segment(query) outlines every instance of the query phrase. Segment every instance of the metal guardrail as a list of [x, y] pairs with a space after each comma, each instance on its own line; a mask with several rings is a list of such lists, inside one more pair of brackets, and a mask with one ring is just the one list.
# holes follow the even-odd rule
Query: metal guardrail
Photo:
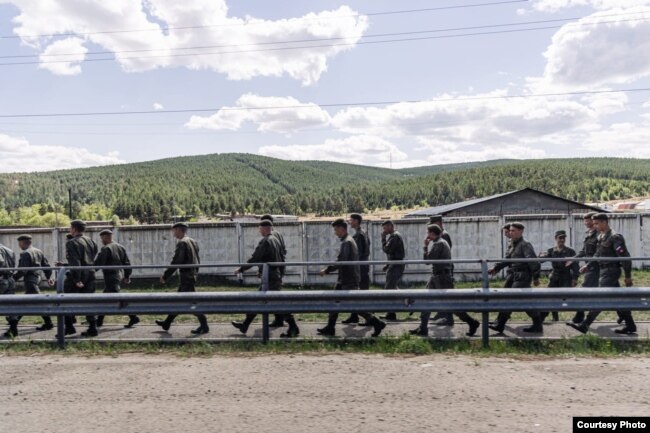
[[[57, 342], [60, 347], [65, 347], [64, 315], [157, 314], [204, 314], [261, 313], [263, 317], [263, 342], [269, 341], [269, 314], [383, 311], [408, 312], [438, 311], [443, 312], [465, 311], [482, 313], [482, 340], [485, 347], [489, 346], [488, 316], [490, 312], [511, 311], [636, 310], [650, 310], [650, 287], [612, 288], [560, 288], [490, 289], [489, 263], [504, 262], [511, 263], [534, 262], [567, 262], [566, 258], [533, 258], [529, 259], [476, 259], [334, 262], [230, 263], [183, 265], [89, 266], [34, 268], [28, 270], [57, 270], [57, 294], [0, 296], [0, 315], [57, 315]], [[474, 289], [347, 291], [309, 291], [270, 292], [268, 279], [270, 266], [301, 266], [413, 264], [439, 264], [444, 263], [469, 263], [481, 265], [482, 287]], [[76, 294], [64, 294], [64, 281], [68, 270], [200, 268], [236, 268], [244, 266], [262, 267], [260, 292], [231, 292]], [[618, 262], [650, 259], [646, 257], [626, 258], [580, 258], [581, 262]]]

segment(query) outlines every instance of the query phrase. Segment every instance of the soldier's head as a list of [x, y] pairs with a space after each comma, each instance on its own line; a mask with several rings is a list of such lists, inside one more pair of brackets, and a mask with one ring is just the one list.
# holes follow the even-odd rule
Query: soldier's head
[[172, 226], [172, 230], [173, 236], [177, 239], [181, 239], [185, 237], [189, 227], [187, 223], [183, 222], [177, 222]]
[[597, 231], [602, 232], [607, 232], [609, 229], [609, 219], [607, 214], [605, 213], [596, 213], [596, 214], [592, 216], [593, 226]]
[[20, 235], [17, 239], [19, 246], [22, 250], [26, 250], [27, 249], [31, 246], [32, 242], [32, 238], [30, 235], [24, 234], [25, 235]]
[[103, 230], [99, 233], [102, 244], [105, 245], [112, 243], [113, 239], [113, 233], [110, 229], [106, 229], [104, 230]]
[[360, 228], [361, 227], [362, 217], [359, 213], [354, 213], [350, 215], [349, 221], [348, 221], [351, 227], [356, 230]]
[[260, 220], [267, 220], [273, 223], [274, 221], [274, 220], [273, 216], [269, 214], [265, 214], [260, 217]]
[[559, 249], [564, 247], [566, 243], [566, 239], [567, 235], [565, 230], [559, 230], [555, 232], [555, 239], [556, 245]]
[[594, 224], [592, 217], [598, 213], [595, 212], [589, 212], [583, 216], [583, 222], [585, 226], [589, 231], [593, 228]]
[[391, 234], [395, 231], [393, 222], [391, 220], [387, 220], [382, 223], [383, 234]]
[[332, 226], [337, 237], [342, 238], [346, 236], [347, 234], [347, 228], [348, 226], [344, 219], [340, 218], [332, 222]]
[[516, 222], [514, 222], [510, 224], [510, 230], [509, 228], [510, 238], [513, 240], [517, 240], [523, 237], [523, 232], [525, 228], [525, 227], [522, 223]]
[[84, 233], [86, 228], [86, 224], [84, 221], [80, 220], [72, 220], [70, 224], [70, 233], [73, 237]]
[[429, 224], [427, 227], [427, 238], [433, 241], [437, 241], [442, 233], [442, 229], [439, 225], [435, 224]]
[[429, 221], [429, 225], [433, 224], [437, 225], [441, 228], [443, 228], [443, 219], [442, 215], [434, 215], [430, 217]]
[[510, 229], [511, 225], [509, 222], [502, 227], [503, 234], [506, 238], [510, 239]]
[[260, 221], [259, 228], [260, 235], [264, 237], [268, 236], [272, 231], [273, 225], [273, 223], [269, 220], [264, 220], [264, 219]]

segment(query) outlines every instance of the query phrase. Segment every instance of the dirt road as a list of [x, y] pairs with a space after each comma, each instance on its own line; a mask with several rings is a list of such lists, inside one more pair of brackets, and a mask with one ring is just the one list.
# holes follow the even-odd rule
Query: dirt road
[[441, 355], [417, 357], [390, 357], [378, 355], [311, 355], [223, 356], [208, 358], [185, 358], [168, 355], [127, 354], [116, 357], [46, 356], [0, 356], [0, 432], [94, 432], [99, 433], [198, 432], [400, 432], [420, 430], [454, 432], [571, 432], [571, 416], [576, 415], [650, 415], [650, 358], [522, 360]]

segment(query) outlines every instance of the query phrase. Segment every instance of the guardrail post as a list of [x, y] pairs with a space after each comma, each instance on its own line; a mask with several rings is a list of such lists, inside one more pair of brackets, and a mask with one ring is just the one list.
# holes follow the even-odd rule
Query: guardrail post
[[[263, 343], [266, 344], [268, 343], [270, 337], [269, 322], [269, 314], [264, 312], [262, 316], [263, 332]], [[265, 263], [262, 270], [262, 292], [266, 293], [269, 289], [269, 265]]]
[[[482, 344], [484, 348], [489, 348], [490, 345], [489, 340], [489, 330], [488, 326], [489, 320], [489, 312], [482, 312]], [[486, 260], [481, 260], [482, 280], [482, 288], [483, 292], [489, 292], [489, 281], [488, 264]]]
[[[57, 344], [60, 349], [65, 349], [65, 315], [57, 315]], [[56, 283], [56, 294], [64, 294], [64, 283], [66, 271], [65, 267], [61, 267], [58, 271]]]

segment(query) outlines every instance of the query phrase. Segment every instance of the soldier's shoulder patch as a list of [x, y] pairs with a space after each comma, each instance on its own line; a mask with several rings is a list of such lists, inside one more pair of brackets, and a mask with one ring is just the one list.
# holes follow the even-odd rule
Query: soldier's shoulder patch
[[624, 245], [620, 245], [616, 247], [616, 252], [619, 254], [623, 254], [627, 251], [626, 250]]

